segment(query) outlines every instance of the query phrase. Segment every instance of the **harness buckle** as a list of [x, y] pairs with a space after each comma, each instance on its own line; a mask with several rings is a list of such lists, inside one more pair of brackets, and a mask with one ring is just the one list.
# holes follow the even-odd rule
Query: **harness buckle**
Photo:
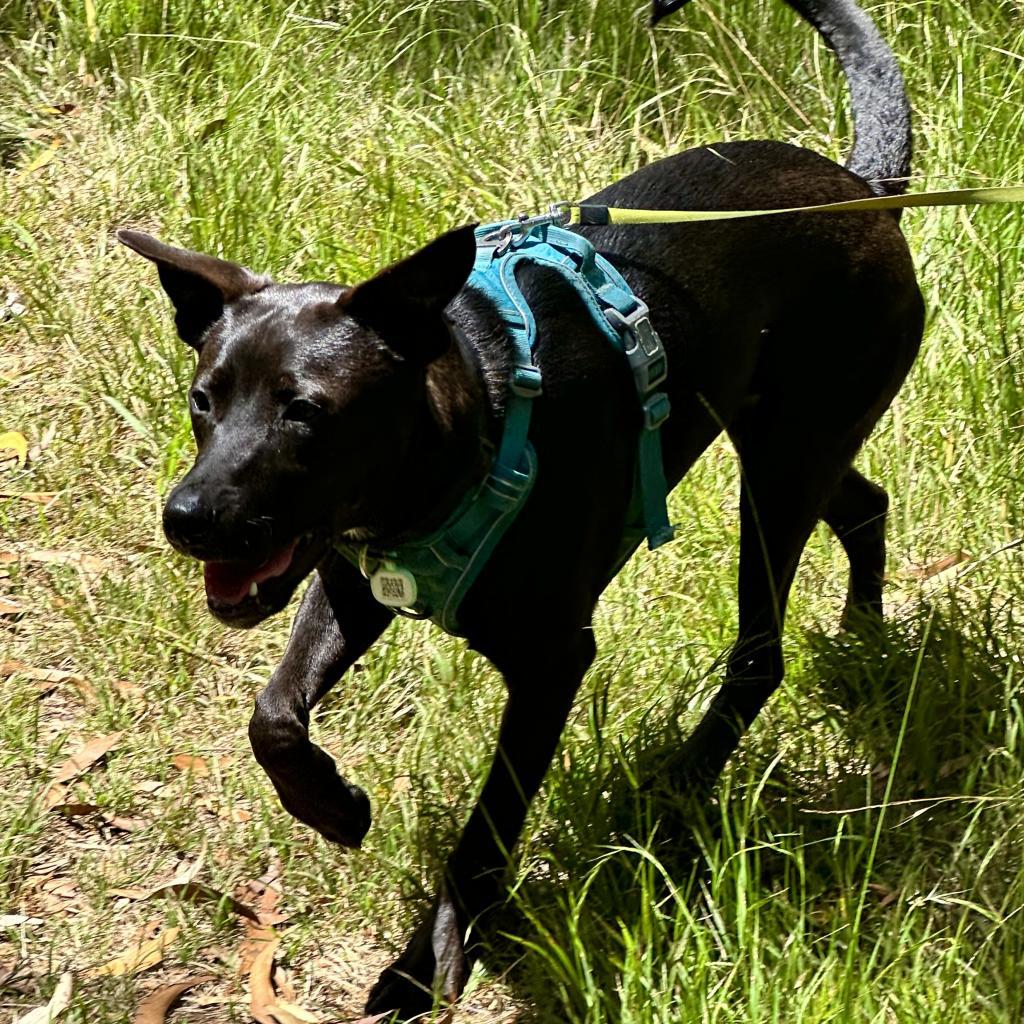
[[643, 398], [667, 378], [667, 361], [662, 343], [649, 318], [649, 309], [645, 303], [639, 302], [631, 314], [624, 315], [613, 307], [605, 310], [605, 316], [616, 329], [626, 334], [627, 338], [624, 350], [632, 369], [639, 397]]
[[510, 384], [511, 391], [519, 397], [530, 399], [534, 398], [542, 394], [542, 376], [539, 367], [532, 365], [519, 364], [514, 367], [511, 377]]

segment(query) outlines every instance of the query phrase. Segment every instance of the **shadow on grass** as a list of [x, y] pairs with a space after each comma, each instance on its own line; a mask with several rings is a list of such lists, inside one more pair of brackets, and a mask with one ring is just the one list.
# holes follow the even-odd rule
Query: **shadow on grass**
[[[641, 780], [669, 778], [684, 734], [678, 723], [680, 706], [653, 710], [631, 738], [610, 737], [592, 721], [591, 742], [549, 777], [543, 828], [526, 849], [512, 901], [496, 915], [482, 959], [492, 974], [503, 975], [528, 1010], [523, 1022], [620, 1020], [628, 1001], [635, 1016], [645, 997], [663, 996], [679, 1019], [698, 1019], [707, 1006], [697, 989], [719, 984], [722, 965], [747, 957], [776, 958], [778, 946], [798, 936], [803, 959], [793, 978], [859, 951], [901, 956], [906, 908], [920, 894], [941, 886], [969, 892], [981, 858], [973, 850], [990, 848], [1012, 812], [978, 814], [987, 793], [1021, 776], [1020, 751], [1008, 752], [1005, 721], [1014, 694], [1004, 638], [1014, 634], [1005, 608], [969, 612], [950, 602], [939, 609], [925, 607], [863, 639], [812, 637], [796, 681], [807, 695], [786, 729], [757, 728], [712, 796], [687, 792], [682, 779], [656, 799], [644, 792]], [[963, 937], [968, 910], [955, 901], [930, 911], [927, 928]], [[744, 981], [736, 976], [733, 995], [742, 1002]], [[779, 932], [771, 938], [751, 931], [755, 918], [761, 929]]]

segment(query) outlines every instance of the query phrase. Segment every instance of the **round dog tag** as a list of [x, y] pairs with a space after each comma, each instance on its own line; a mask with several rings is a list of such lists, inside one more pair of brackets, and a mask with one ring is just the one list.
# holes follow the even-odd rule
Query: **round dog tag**
[[396, 608], [411, 608], [415, 604], [417, 597], [417, 586], [415, 578], [410, 571], [389, 563], [370, 575], [370, 585], [373, 596], [380, 603], [386, 606]]

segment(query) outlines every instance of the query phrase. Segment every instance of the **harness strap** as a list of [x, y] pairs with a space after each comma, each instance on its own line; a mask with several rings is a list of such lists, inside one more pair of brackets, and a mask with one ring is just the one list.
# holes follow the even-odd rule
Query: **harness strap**
[[632, 369], [644, 420], [638, 441], [637, 484], [645, 533], [651, 550], [671, 540], [674, 535], [666, 510], [667, 483], [664, 472], [659, 428], [670, 413], [667, 395], [656, 390], [667, 374], [667, 363], [661, 341], [650, 324], [648, 307], [634, 294], [617, 270], [583, 237], [545, 223], [524, 231], [501, 235], [498, 244], [488, 244], [495, 236], [495, 226], [478, 229], [480, 246], [470, 283], [486, 293], [495, 303], [511, 335], [517, 358], [510, 389], [504, 431], [497, 461], [499, 465], [513, 461], [526, 442], [530, 419], [530, 400], [541, 392], [540, 370], [534, 365], [536, 322], [516, 279], [516, 268], [524, 261], [554, 269], [572, 286], [610, 342], [625, 353]]

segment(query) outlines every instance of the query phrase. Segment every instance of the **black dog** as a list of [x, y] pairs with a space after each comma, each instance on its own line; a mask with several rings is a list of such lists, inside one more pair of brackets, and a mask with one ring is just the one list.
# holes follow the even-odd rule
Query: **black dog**
[[[283, 661], [258, 699], [250, 727], [251, 745], [288, 811], [335, 843], [358, 847], [371, 822], [368, 800], [307, 737], [310, 710], [393, 621], [357, 569], [333, 550], [338, 539], [390, 543], [431, 532], [487, 472], [501, 421], [512, 355], [492, 304], [466, 284], [474, 257], [473, 228], [455, 230], [354, 288], [321, 283], [282, 286], [225, 260], [173, 248], [136, 232], [120, 232], [121, 241], [156, 263], [182, 338], [200, 353], [190, 401], [199, 458], [166, 503], [163, 527], [175, 549], [204, 561], [209, 609], [226, 624], [250, 627], [283, 608], [302, 579], [313, 573]], [[897, 215], [865, 212], [680, 226], [583, 229], [646, 302], [668, 353], [672, 414], [662, 429], [665, 473], [673, 486], [722, 429], [733, 439], [742, 464], [739, 632], [723, 686], [680, 757], [679, 785], [715, 777], [783, 675], [780, 641], [787, 596], [802, 549], [819, 517], [836, 532], [850, 559], [845, 625], [881, 615], [886, 493], [850, 467], [853, 457], [901, 385], [920, 345], [924, 309]], [[454, 999], [466, 981], [466, 929], [501, 898], [503, 871], [595, 649], [590, 617], [614, 565], [633, 484], [640, 416], [631, 373], [566, 282], [548, 269], [526, 266], [518, 277], [537, 320], [545, 392], [534, 401], [531, 434], [538, 464], [537, 486], [465, 600], [461, 622], [471, 645], [502, 671], [509, 695], [490, 774], [441, 880], [438, 899], [397, 963], [381, 976], [367, 1008], [409, 1016], [430, 1006], [432, 990]], [[848, 169], [803, 149], [763, 140], [698, 148], [647, 166], [592, 198], [598, 204], [667, 209], [780, 208], [903, 191], [910, 158], [909, 114], [899, 70], [872, 23], [850, 0], [788, 0], [835, 48], [851, 82], [857, 137]]]

